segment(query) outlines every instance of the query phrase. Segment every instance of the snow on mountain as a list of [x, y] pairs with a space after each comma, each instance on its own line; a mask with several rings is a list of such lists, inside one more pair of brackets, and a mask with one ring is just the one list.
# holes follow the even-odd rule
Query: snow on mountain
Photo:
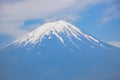
[[[73, 25], [65, 21], [59, 20], [60, 21], [53, 22], [49, 22], [44, 24], [31, 32], [22, 37], [17, 40], [13, 42], [14, 45], [25, 46], [29, 44], [37, 44], [38, 42], [41, 43], [42, 43], [42, 42], [46, 37], [46, 35], [48, 39], [51, 39], [53, 35], [57, 37], [60, 42], [64, 45], [66, 45], [66, 44], [63, 37], [60, 35], [65, 35], [68, 40], [69, 41], [74, 44], [73, 40], [70, 39], [74, 38], [85, 44], [87, 44], [83, 39], [82, 41], [82, 37], [83, 37], [91, 42], [92, 42], [102, 47], [102, 44], [99, 43], [99, 40], [96, 39], [91, 36], [88, 35], [84, 33], [79, 29]], [[92, 48], [92, 45], [91, 46]]]

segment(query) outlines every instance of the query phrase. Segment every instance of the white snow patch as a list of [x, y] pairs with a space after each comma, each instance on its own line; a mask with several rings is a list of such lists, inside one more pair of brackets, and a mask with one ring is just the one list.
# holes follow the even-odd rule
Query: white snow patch
[[88, 34], [84, 34], [84, 35], [87, 39], [91, 41], [91, 40], [97, 43], [99, 43], [99, 41], [91, 36], [87, 35]]

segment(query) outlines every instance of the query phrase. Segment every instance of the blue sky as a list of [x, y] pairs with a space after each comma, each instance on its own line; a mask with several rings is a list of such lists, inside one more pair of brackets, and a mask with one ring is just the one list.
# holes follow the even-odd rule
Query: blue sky
[[1, 47], [13, 41], [20, 36], [21, 36], [31, 31], [40, 25], [41, 25], [46, 22], [52, 21], [61, 20], [61, 19], [69, 22], [76, 26], [83, 31], [101, 40], [114, 45], [120, 46], [120, 15], [119, 8], [120, 10], [119, 1], [117, 0], [74, 0], [4, 0], [0, 1], [0, 45]]

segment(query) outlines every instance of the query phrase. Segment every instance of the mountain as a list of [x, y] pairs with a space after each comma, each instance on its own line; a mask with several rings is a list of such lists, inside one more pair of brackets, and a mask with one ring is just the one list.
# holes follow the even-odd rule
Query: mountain
[[83, 32], [79, 29], [73, 25], [65, 21], [59, 20], [60, 21], [46, 23], [29, 33], [18, 39], [10, 44], [4, 48], [0, 50], [0, 63], [2, 66], [0, 67], [1, 73], [5, 73], [2, 75], [6, 76], [4, 80], [118, 80], [120, 79], [119, 74], [120, 76], [120, 49], [110, 45], [95, 38]]
[[[12, 53], [16, 51], [15, 49], [21, 49], [30, 53], [32, 50], [35, 53], [46, 53], [50, 51], [51, 51], [55, 52], [54, 48], [55, 49], [59, 52], [60, 51], [69, 51], [67, 52], [71, 51], [73, 52], [75, 50], [84, 51], [85, 49], [85, 51], [89, 49], [93, 50], [97, 49], [101, 49], [110, 48], [110, 46], [105, 46], [107, 45], [103, 42], [100, 42], [102, 41], [96, 39], [91, 36], [84, 33], [79, 29], [73, 25], [67, 22], [60, 20], [61, 21], [51, 22], [44, 24], [31, 32], [18, 39], [6, 47], [7, 48], [8, 48], [13, 51]], [[6, 48], [5, 50], [7, 50]], [[37, 50], [38, 49], [40, 50]], [[65, 50], [62, 50], [63, 49]]]

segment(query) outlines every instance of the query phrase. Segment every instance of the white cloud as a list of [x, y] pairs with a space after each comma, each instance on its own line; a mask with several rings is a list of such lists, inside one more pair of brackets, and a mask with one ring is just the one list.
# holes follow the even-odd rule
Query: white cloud
[[22, 22], [14, 22], [14, 24], [10, 22], [11, 23], [7, 22], [6, 23], [2, 22], [4, 23], [0, 23], [0, 34], [12, 35], [10, 36], [15, 37], [19, 36], [24, 33], [29, 32], [25, 30], [21, 30], [20, 28], [20, 25], [22, 25]]
[[17, 0], [13, 0], [16, 2], [14, 3], [9, 3], [9, 0], [8, 1], [6, 0], [6, 4], [5, 5], [5, 0], [3, 4], [1, 4], [0, 11], [1, 12], [0, 15], [0, 35], [1, 33], [3, 34], [5, 33], [6, 34], [14, 36], [16, 35], [16, 36], [24, 32], [27, 32], [24, 30], [20, 30], [19, 27], [23, 25], [24, 21], [27, 20], [32, 19], [45, 17], [47, 14], [47, 16], [54, 13], [64, 10], [64, 9], [69, 7], [73, 5], [74, 4], [76, 0], [33, 0], [35, 1], [31, 0], [25, 0], [17, 2]]
[[112, 41], [110, 42], [106, 42], [109, 44], [120, 48], [120, 41]]
[[76, 13], [82, 11], [83, 11], [92, 6], [102, 3], [102, 2], [105, 3], [112, 1], [113, 0], [18, 0], [20, 1], [16, 0], [12, 0], [12, 3], [11, 0], [3, 0], [3, 2], [1, 2], [0, 7], [0, 35], [1, 33], [10, 35], [15, 36], [19, 35], [28, 31], [24, 30], [21, 30], [20, 28], [26, 20], [40, 18], [45, 19], [45, 21], [52, 20], [62, 19], [67, 20], [76, 20], [77, 18]]
[[75, 14], [64, 14], [62, 15], [56, 16], [58, 15], [56, 15], [48, 17], [44, 17], [44, 21], [47, 22], [52, 21], [56, 21], [61, 19], [62, 20], [69, 21], [69, 22], [77, 20], [79, 17], [79, 19], [82, 18], [77, 16], [77, 14], [75, 17]]
[[71, 6], [75, 3], [76, 0], [33, 0], [35, 1], [31, 0], [27, 0], [13, 4], [9, 4], [3, 5], [2, 15], [8, 17], [8, 16], [13, 18], [14, 20], [18, 20], [19, 18], [19, 20], [23, 19], [21, 20], [25, 19], [36, 18], [40, 17], [53, 13], [60, 11]]
[[103, 11], [103, 16], [101, 22], [103, 24], [107, 23], [108, 22], [116, 19], [120, 19], [120, 9], [119, 11], [120, 7], [119, 5], [115, 5], [111, 7], [109, 7], [104, 13]]

